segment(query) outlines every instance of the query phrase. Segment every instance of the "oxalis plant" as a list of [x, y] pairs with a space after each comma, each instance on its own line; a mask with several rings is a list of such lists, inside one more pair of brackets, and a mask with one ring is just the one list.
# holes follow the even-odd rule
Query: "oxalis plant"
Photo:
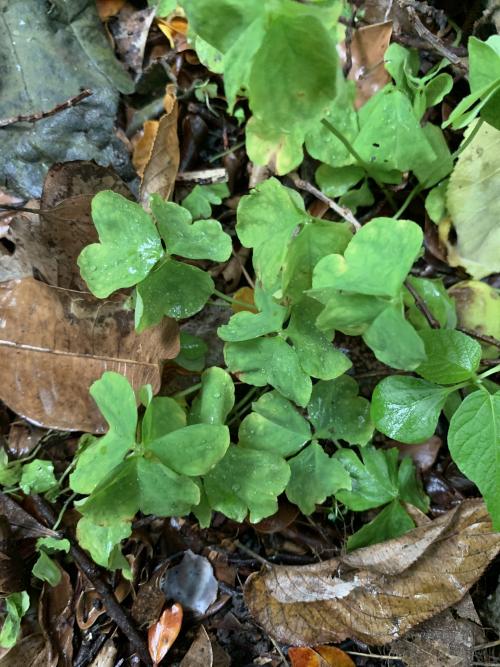
[[[241, 98], [246, 97], [251, 116], [246, 127], [247, 152], [256, 164], [273, 163], [276, 175], [284, 175], [302, 164], [304, 147], [319, 163], [314, 179], [325, 196], [338, 198], [349, 222], [324, 220], [307, 213], [301, 194], [274, 177], [263, 182], [238, 202], [236, 233], [242, 246], [251, 249], [255, 276], [254, 305], [233, 314], [217, 332], [224, 345], [225, 368], [204, 368], [205, 342], [183, 333], [178, 364], [202, 374], [194, 392], [172, 397], [154, 396], [149, 385], [135, 394], [125, 377], [108, 371], [91, 387], [91, 394], [110, 427], [104, 437], [83, 436], [68, 480], [81, 516], [76, 536], [98, 564], [132, 576], [119, 544], [130, 535], [137, 512], [165, 517], [193, 513], [202, 526], [209, 526], [213, 510], [237, 521], [257, 522], [275, 512], [282, 493], [306, 515], [327, 500], [332, 520], [345, 508], [356, 512], [379, 508], [377, 516], [347, 540], [348, 550], [400, 535], [414, 526], [408, 504], [426, 512], [430, 506], [409, 456], [399, 461], [397, 448], [380, 449], [371, 444], [376, 431], [403, 444], [423, 443], [434, 434], [439, 419], [448, 424], [448, 447], [456, 464], [482, 492], [495, 527], [500, 530], [499, 461], [500, 393], [489, 377], [500, 369], [482, 366], [483, 347], [457, 328], [455, 305], [441, 281], [411, 274], [424, 249], [421, 226], [401, 217], [412, 199], [424, 190], [430, 219], [439, 218], [447, 182], [456, 158], [485, 122], [500, 130], [500, 37], [469, 41], [470, 92], [442, 126], [469, 127], [461, 146], [452, 154], [442, 128], [425, 120], [427, 110], [442, 101], [454, 84], [444, 59], [421, 77], [418, 53], [392, 43], [383, 60], [392, 80], [356, 112], [354, 84], [344, 78], [336, 56], [341, 2], [298, 3], [293, 1], [184, 0], [192, 42], [202, 63], [222, 75], [230, 112], [241, 115]], [[180, 320], [196, 315], [214, 295], [233, 300], [215, 289], [213, 278], [192, 261], [225, 262], [231, 255], [232, 239], [210, 212], [228, 191], [199, 185], [180, 206], [153, 194], [149, 211], [113, 192], [100, 192], [92, 202], [92, 215], [100, 240], [84, 249], [77, 262], [90, 291], [101, 299], [122, 288], [132, 288], [136, 327], [139, 332], [168, 316]], [[349, 354], [335, 344], [335, 332], [360, 338], [387, 371], [369, 400], [360, 394]], [[60, 487], [47, 462], [35, 460], [16, 468], [4, 460], [0, 472], [13, 483], [57, 496]], [[360, 226], [353, 216], [358, 208], [373, 204], [375, 190], [394, 210], [392, 217], [375, 217]], [[50, 551], [67, 548], [63, 540], [40, 544], [39, 577], [51, 577]], [[410, 178], [415, 186], [399, 208], [395, 205], [393, 188]], [[235, 404], [234, 379], [249, 386]], [[35, 466], [45, 466], [45, 488], [39, 487]]]

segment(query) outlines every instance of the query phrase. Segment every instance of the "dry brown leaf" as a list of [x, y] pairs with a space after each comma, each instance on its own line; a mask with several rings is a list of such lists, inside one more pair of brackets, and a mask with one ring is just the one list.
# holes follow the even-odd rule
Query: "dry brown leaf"
[[32, 634], [22, 639], [0, 659], [0, 667], [47, 667], [48, 652], [48, 648], [42, 635], [40, 634]]
[[284, 643], [309, 646], [321, 642], [338, 642], [350, 637], [374, 645], [383, 645], [401, 637], [412, 628], [454, 604], [463, 597], [500, 550], [500, 534], [492, 531], [491, 521], [482, 500], [469, 500], [431, 522], [416, 528], [399, 538], [358, 550], [341, 558], [301, 567], [278, 566], [252, 575], [245, 584], [245, 600], [256, 620], [268, 633]]
[[[390, 76], [384, 66], [384, 54], [389, 45], [392, 33], [392, 20], [362, 27], [353, 32], [351, 43], [351, 53], [352, 65], [347, 78], [356, 82], [357, 92], [354, 107], [359, 108], [390, 81]], [[345, 50], [342, 57], [345, 61]]]
[[395, 655], [400, 656], [407, 667], [459, 667], [471, 667], [474, 659], [474, 649], [475, 639], [474, 624], [469, 621], [461, 619], [455, 619], [450, 611], [446, 610], [434, 618], [419, 625], [413, 629], [404, 637], [391, 644], [391, 652]]
[[188, 24], [186, 18], [182, 15], [176, 13], [167, 19], [159, 18], [156, 20], [158, 27], [168, 40], [171, 48], [176, 48], [175, 39], [178, 35], [182, 37], [186, 36], [188, 28]]
[[178, 106], [173, 86], [168, 85], [164, 105], [167, 113], [160, 118], [157, 132], [153, 142], [150, 155], [144, 169], [140, 190], [140, 201], [144, 207], [148, 208], [150, 195], [157, 192], [163, 199], [168, 199], [174, 187], [180, 159], [178, 134], [177, 130]]
[[[239, 289], [234, 293], [233, 298], [236, 301], [231, 304], [231, 308], [235, 313], [244, 311], [248, 311], [254, 313], [258, 311], [255, 306], [254, 295], [254, 290], [251, 288], [246, 286]], [[241, 305], [241, 303], [247, 304], [249, 305]]]
[[0, 515], [0, 595], [4, 596], [25, 590], [29, 584], [29, 571], [23, 558], [19, 558], [19, 550], [12, 533], [11, 527], [8, 520], [5, 516]]
[[200, 626], [196, 636], [187, 653], [181, 662], [179, 667], [212, 667], [213, 663], [213, 653], [210, 639], [204, 627]]
[[175, 321], [164, 318], [161, 324], [140, 334], [135, 333], [133, 311], [123, 309], [126, 296], [118, 295], [105, 301], [97, 301], [91, 294], [52, 287], [30, 278], [0, 284], [0, 398], [14, 411], [28, 420], [44, 427], [100, 433], [106, 429], [103, 419], [88, 392], [91, 384], [100, 377], [105, 370], [113, 370], [126, 376], [135, 389], [150, 382], [156, 392], [160, 385], [160, 361], [176, 357], [179, 350], [178, 326]]
[[126, 5], [121, 9], [116, 20], [110, 25], [116, 48], [121, 61], [125, 63], [135, 76], [139, 75], [142, 70], [145, 49], [148, 35], [155, 16], [156, 8], [152, 6], [139, 10], [132, 5]]
[[97, 9], [100, 20], [104, 21], [112, 17], [117, 15], [124, 5], [126, 0], [96, 0]]
[[142, 177], [147, 164], [151, 155], [152, 147], [158, 131], [159, 121], [155, 120], [149, 120], [144, 122], [142, 135], [134, 143], [132, 162], [139, 176]]
[[183, 611], [180, 604], [174, 603], [171, 607], [165, 610], [158, 621], [151, 626], [148, 631], [148, 648], [155, 667], [161, 662], [175, 641], [180, 631], [183, 617]]
[[317, 646], [313, 648], [303, 647], [289, 648], [288, 655], [291, 661], [291, 667], [355, 667], [355, 664], [349, 656], [343, 651], [337, 647], [325, 646]]
[[44, 583], [38, 606], [38, 620], [48, 646], [48, 658], [47, 667], [51, 665], [61, 667], [73, 667], [73, 628], [74, 618], [73, 597], [74, 593], [70, 578], [65, 570], [59, 568], [61, 572], [60, 582], [55, 586]]
[[112, 639], [108, 639], [96, 657], [88, 667], [113, 667], [116, 665], [117, 661], [116, 662], [117, 649]]

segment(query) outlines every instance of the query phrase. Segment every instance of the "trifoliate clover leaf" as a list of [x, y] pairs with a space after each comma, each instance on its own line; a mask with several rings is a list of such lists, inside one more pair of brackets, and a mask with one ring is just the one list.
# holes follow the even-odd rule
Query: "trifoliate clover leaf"
[[309, 216], [305, 211], [302, 198], [298, 193], [281, 185], [277, 179], [271, 178], [258, 185], [252, 192], [241, 199], [238, 207], [236, 228], [238, 236], [244, 246], [254, 249], [253, 260], [257, 274], [265, 289], [274, 289], [286, 256], [288, 243], [296, 227], [309, 220]]
[[362, 294], [355, 294], [332, 291], [329, 287], [322, 288], [320, 280], [328, 271], [327, 263], [323, 264], [320, 262], [315, 270], [314, 289], [309, 292], [314, 298], [325, 304], [316, 321], [316, 326], [322, 331], [338, 330], [347, 335], [353, 336], [363, 334], [369, 326], [387, 307], [387, 302], [383, 299]]
[[346, 355], [332, 344], [333, 332], [328, 335], [321, 332], [315, 325], [315, 321], [322, 309], [321, 305], [306, 297], [292, 308], [290, 321], [284, 335], [290, 340], [297, 355], [302, 369], [308, 374], [313, 377], [325, 380], [330, 380], [340, 376], [353, 365]]
[[252, 404], [252, 412], [244, 418], [239, 427], [239, 445], [246, 448], [267, 451], [286, 457], [296, 453], [311, 437], [311, 431], [308, 422], [299, 414], [294, 406], [289, 401], [276, 391], [272, 391], [261, 396], [257, 401]]
[[373, 426], [370, 416], [370, 404], [368, 400], [358, 395], [358, 386], [355, 380], [346, 374], [336, 379], [328, 382], [320, 381], [314, 385], [310, 401], [307, 407], [309, 417], [314, 428], [316, 438], [340, 440], [341, 439], [353, 444], [364, 446], [371, 439], [373, 432]]
[[165, 242], [168, 253], [182, 256], [191, 259], [210, 259], [216, 261], [225, 261], [230, 257], [232, 248], [231, 238], [223, 230], [219, 222], [215, 220], [199, 220], [193, 223], [190, 211], [172, 202], [166, 202], [158, 194], [151, 196], [151, 210], [157, 222], [159, 232]]
[[352, 236], [350, 225], [342, 223], [333, 224], [327, 221], [315, 220], [309, 224], [305, 224], [297, 235], [290, 241], [283, 268], [282, 291], [294, 304], [301, 300], [304, 292], [312, 287], [313, 269], [323, 257], [332, 253], [343, 254]]
[[201, 310], [213, 292], [214, 286], [212, 278], [204, 271], [196, 267], [167, 258], [156, 267], [137, 287], [135, 316], [136, 320], [136, 330], [141, 331], [150, 326], [159, 323], [164, 316], [180, 319], [190, 317]]
[[158, 396], [152, 399], [145, 412], [141, 425], [142, 442], [146, 444], [156, 440], [174, 431], [181, 429], [186, 426], [187, 420], [185, 411], [174, 398]]
[[92, 244], [83, 249], [78, 259], [78, 263], [82, 276], [93, 294], [100, 298], [105, 298], [118, 289], [135, 285], [144, 279], [163, 254], [163, 250], [160, 237], [151, 218], [139, 205], [111, 191], [102, 191], [92, 199], [92, 218], [99, 235], [100, 243]]
[[[420, 251], [423, 239], [422, 231], [416, 223], [408, 220], [396, 220], [389, 218], [375, 218], [361, 228], [349, 243], [343, 257], [337, 254], [329, 255], [321, 260], [314, 271], [313, 288], [325, 289], [327, 285], [322, 276], [327, 271], [329, 276], [328, 286], [334, 289], [369, 295], [395, 298], [400, 292], [402, 284], [411, 268]], [[319, 284], [315, 281], [317, 272]]]
[[257, 386], [264, 386], [268, 383], [275, 388], [285, 397], [304, 407], [308, 403], [312, 388], [312, 383], [310, 377], [302, 368], [296, 352], [279, 335], [274, 337], [263, 337], [248, 341], [232, 343], [226, 343], [224, 350], [224, 355], [227, 366], [231, 372], [238, 375], [244, 382]]
[[[217, 183], [219, 184], [196, 185], [190, 193], [182, 202], [182, 206], [190, 212], [194, 220], [210, 218], [212, 212], [212, 205], [220, 205], [223, 199], [229, 195], [229, 190], [226, 183]], [[226, 89], [227, 87], [227, 79], [226, 81]]]
[[228, 517], [240, 522], [242, 522], [250, 511], [250, 522], [255, 523], [274, 513], [278, 509], [277, 499], [278, 495], [283, 492], [290, 478], [290, 468], [283, 458], [269, 452], [230, 446], [225, 456], [214, 469], [205, 476], [204, 485], [210, 505], [213, 509], [222, 512]]
[[255, 303], [259, 310], [258, 314], [246, 311], [238, 312], [231, 317], [227, 325], [222, 325], [218, 330], [218, 335], [223, 341], [234, 342], [249, 340], [271, 333], [281, 331], [283, 323], [289, 310], [275, 301], [270, 293], [264, 291], [256, 286], [254, 293]]
[[89, 552], [93, 560], [99, 565], [111, 570], [118, 569], [127, 570], [130, 566], [119, 550], [119, 545], [121, 541], [128, 538], [132, 532], [131, 522], [119, 520], [113, 521], [106, 525], [100, 525], [97, 517], [95, 521], [85, 516], [80, 519], [77, 525], [77, 538], [81, 546]]
[[90, 496], [78, 505], [79, 512], [101, 526], [132, 519], [138, 511], [159, 516], [179, 516], [187, 513], [200, 501], [200, 494], [197, 485], [187, 477], [179, 475], [158, 461], [135, 456], [128, 459], [96, 487]]
[[392, 376], [382, 380], [375, 389], [372, 396], [371, 415], [377, 429], [384, 434], [401, 442], [409, 444], [424, 442], [433, 435], [442, 409], [448, 396], [455, 389], [441, 386], [422, 379], [402, 376]]
[[230, 438], [228, 427], [218, 424], [192, 424], [180, 430], [175, 431], [147, 444], [146, 455], [151, 452], [164, 464], [177, 473], [189, 476], [196, 476], [205, 474], [223, 457], [229, 445]]
[[427, 359], [417, 367], [416, 372], [428, 381], [446, 385], [458, 383], [473, 378], [480, 364], [482, 351], [479, 343], [462, 332], [450, 329], [428, 329], [419, 333], [424, 343]]
[[500, 530], [500, 497], [498, 493], [500, 478], [500, 391], [493, 395], [482, 389], [472, 393], [466, 397], [451, 419], [448, 435], [448, 445], [453, 459], [461, 471], [477, 485], [484, 498], [493, 522], [494, 530]]
[[230, 375], [223, 369], [217, 367], [213, 367], [205, 370], [201, 377], [202, 386], [198, 395], [192, 404], [189, 419], [189, 424], [197, 424], [195, 423], [224, 425], [227, 417], [234, 405], [235, 398], [234, 385]]
[[298, 506], [303, 513], [307, 515], [312, 514], [315, 510], [315, 506], [325, 501], [327, 497], [335, 494], [341, 489], [351, 490], [351, 477], [340, 461], [327, 455], [317, 442], [313, 442], [296, 456], [288, 461], [291, 471], [291, 476], [286, 488], [286, 494], [289, 500]]
[[21, 477], [19, 484], [25, 494], [36, 493], [44, 493], [57, 486], [57, 481], [54, 474], [54, 467], [52, 462], [38, 459], [34, 460], [23, 466]]
[[90, 393], [110, 427], [103, 437], [95, 440], [78, 455], [76, 467], [70, 476], [70, 486], [74, 492], [89, 494], [116, 466], [120, 464], [128, 451], [133, 448], [136, 441], [137, 413], [136, 400], [134, 392], [127, 379], [119, 373], [107, 371], [91, 386]]

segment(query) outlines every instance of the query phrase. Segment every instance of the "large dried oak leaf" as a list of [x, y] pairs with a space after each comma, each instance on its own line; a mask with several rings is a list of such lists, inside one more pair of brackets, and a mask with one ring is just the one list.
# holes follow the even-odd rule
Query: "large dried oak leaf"
[[65, 430], [77, 430], [99, 433], [105, 431], [105, 423], [89, 393], [90, 385], [106, 371], [115, 371], [126, 376], [135, 390], [144, 384], [152, 384], [154, 393], [159, 389], [161, 377], [160, 360], [174, 358], [179, 352], [178, 326], [175, 321], [164, 318], [161, 324], [138, 335], [134, 329], [134, 312], [124, 308], [125, 295], [118, 295], [105, 301], [97, 301], [91, 294], [50, 286], [31, 278], [0, 283], [0, 397], [14, 412], [43, 427]]
[[412, 628], [459, 601], [476, 581], [500, 550], [500, 533], [493, 532], [491, 522], [482, 500], [470, 500], [433, 521], [418, 527], [399, 538], [357, 550], [343, 557], [308, 566], [292, 567], [285, 566], [273, 567], [250, 576], [245, 587], [245, 599], [253, 615], [269, 634], [285, 644], [312, 645], [327, 642], [339, 642], [347, 638], [354, 638], [373, 645], [383, 645], [401, 637]]

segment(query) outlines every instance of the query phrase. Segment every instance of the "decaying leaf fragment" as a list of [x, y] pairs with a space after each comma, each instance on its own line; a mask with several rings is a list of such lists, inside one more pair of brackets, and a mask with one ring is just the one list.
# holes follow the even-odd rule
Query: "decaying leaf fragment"
[[176, 357], [179, 351], [178, 326], [172, 319], [164, 318], [161, 324], [140, 334], [135, 333], [133, 311], [124, 309], [125, 296], [120, 294], [101, 303], [88, 293], [53, 287], [29, 278], [0, 283], [0, 397], [12, 410], [33, 422], [48, 428], [102, 433], [105, 429], [105, 423], [89, 393], [89, 386], [107, 370], [113, 370], [127, 376], [135, 390], [148, 382], [156, 392], [160, 384], [160, 360]]
[[245, 600], [256, 620], [270, 635], [287, 644], [308, 645], [354, 638], [373, 645], [383, 645], [401, 637], [414, 626], [430, 618], [460, 600], [500, 550], [500, 533], [494, 533], [483, 500], [469, 500], [433, 521], [418, 527], [399, 538], [355, 551], [343, 557], [308, 566], [292, 567], [280, 566], [252, 575], [245, 585]]

